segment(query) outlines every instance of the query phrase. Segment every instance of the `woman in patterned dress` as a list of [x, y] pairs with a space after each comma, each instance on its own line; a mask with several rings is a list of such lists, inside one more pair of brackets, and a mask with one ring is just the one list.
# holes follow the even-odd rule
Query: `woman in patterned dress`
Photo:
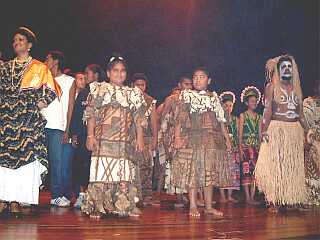
[[30, 49], [35, 46], [36, 39], [35, 34], [30, 30], [24, 27], [20, 27], [16, 32], [13, 41], [13, 48], [16, 54], [16, 59], [0, 64], [0, 171], [0, 213], [4, 214], [8, 212], [17, 217], [21, 215], [20, 204], [38, 204], [39, 194], [39, 188], [42, 183], [42, 178], [47, 172], [47, 150], [45, 146], [45, 140], [44, 129], [46, 122], [40, 111], [51, 103], [60, 92], [60, 88], [55, 82], [51, 74], [46, 65], [34, 59], [30, 55]]
[[253, 174], [258, 156], [259, 147], [260, 143], [260, 135], [261, 115], [255, 111], [261, 99], [261, 93], [255, 86], [250, 86], [245, 88], [242, 92], [241, 97], [241, 102], [247, 104], [247, 110], [240, 114], [239, 125], [239, 148], [241, 160], [241, 183], [245, 190], [246, 202], [254, 205], [259, 203], [254, 200], [255, 190]]
[[94, 218], [99, 218], [104, 215], [109, 214], [121, 216], [139, 216], [141, 213], [135, 204], [139, 201], [138, 194], [138, 189], [140, 189], [140, 183], [139, 160], [144, 149], [143, 128], [147, 125], [144, 116], [146, 104], [142, 92], [137, 88], [130, 88], [123, 85], [127, 75], [127, 64], [123, 57], [119, 56], [113, 56], [109, 61], [107, 68], [107, 73], [110, 83], [105, 82], [99, 83], [95, 82], [90, 84], [90, 93], [87, 106], [84, 114], [84, 118], [87, 122], [87, 148], [92, 151], [89, 184], [85, 196], [84, 204], [81, 206], [82, 211]]

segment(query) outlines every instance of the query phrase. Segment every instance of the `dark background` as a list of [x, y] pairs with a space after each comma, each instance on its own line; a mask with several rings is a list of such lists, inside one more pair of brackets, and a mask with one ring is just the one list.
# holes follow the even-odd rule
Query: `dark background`
[[[39, 43], [33, 53], [34, 57], [43, 60], [48, 50], [62, 50], [67, 58], [67, 65], [74, 71], [81, 71], [88, 63], [98, 63], [104, 67], [112, 52], [119, 52], [127, 57], [130, 74], [137, 72], [145, 72], [150, 80], [149, 93], [161, 101], [176, 84], [178, 78], [183, 74], [190, 74], [195, 66], [204, 65], [208, 68], [214, 81], [210, 88], [216, 91], [234, 90], [238, 97], [245, 86], [253, 84], [263, 90], [264, 82], [264, 67], [267, 59], [287, 52], [294, 55], [299, 66], [304, 95], [312, 95], [315, 84], [319, 79], [319, 1], [315, 0], [175, 0], [67, 0], [64, 1], [2, 1], [0, 17], [0, 48], [7, 60], [13, 57], [11, 42], [13, 33], [18, 26], [28, 26], [38, 35]], [[238, 101], [237, 111], [242, 110]]]

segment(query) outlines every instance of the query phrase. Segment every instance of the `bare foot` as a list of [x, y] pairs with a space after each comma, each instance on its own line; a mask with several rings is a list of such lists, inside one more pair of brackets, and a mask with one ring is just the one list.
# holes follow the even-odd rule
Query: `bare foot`
[[223, 217], [224, 214], [222, 214], [224, 213], [213, 208], [208, 208], [210, 209], [206, 209], [204, 210], [205, 214], [208, 214], [213, 215], [219, 217]]
[[277, 214], [279, 211], [279, 207], [274, 206], [270, 206], [268, 209], [268, 212], [273, 214]]
[[90, 219], [98, 220], [101, 219], [102, 215], [102, 214], [98, 212], [93, 212], [95, 213], [92, 213], [89, 215]]
[[232, 198], [228, 198], [228, 202], [234, 203], [238, 203], [239, 201], [231, 197]]
[[136, 207], [129, 213], [129, 217], [140, 217], [142, 214], [141, 210]]
[[197, 208], [190, 208], [189, 215], [190, 217], [195, 218], [200, 218], [200, 214]]

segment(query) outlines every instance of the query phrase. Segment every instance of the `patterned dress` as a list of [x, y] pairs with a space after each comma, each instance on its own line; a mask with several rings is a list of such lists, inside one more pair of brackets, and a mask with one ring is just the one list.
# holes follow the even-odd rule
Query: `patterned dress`
[[306, 181], [308, 193], [308, 203], [312, 205], [320, 205], [320, 99], [318, 98], [309, 97], [304, 100], [303, 104], [305, 117], [307, 121], [310, 128], [314, 130], [315, 136], [315, 140], [311, 146], [306, 143], [305, 152], [305, 167]]
[[[228, 185], [230, 180], [230, 174], [227, 167], [224, 165], [227, 161], [226, 143], [221, 128], [221, 122], [225, 122], [224, 112], [221, 106], [220, 101], [216, 93], [200, 93], [190, 90], [186, 90], [181, 92], [180, 103], [176, 105], [174, 116], [176, 129], [180, 129], [180, 136], [174, 136], [181, 138], [182, 146], [178, 148], [173, 157], [171, 165], [171, 189], [179, 189], [179, 192], [187, 192], [191, 188], [197, 188], [211, 186], [215, 186], [219, 187]], [[201, 109], [193, 111], [194, 107]], [[199, 105], [192, 103], [203, 103]]]
[[222, 188], [226, 189], [230, 189], [239, 190], [240, 188], [240, 158], [238, 144], [238, 129], [237, 122], [238, 120], [236, 116], [231, 115], [231, 117], [227, 124], [229, 134], [232, 144], [232, 149], [230, 159], [231, 161], [229, 170], [232, 177], [232, 181], [230, 185]]
[[95, 118], [96, 122], [95, 135], [98, 142], [98, 146], [96, 150], [92, 152], [90, 172], [90, 182], [87, 190], [84, 204], [81, 209], [87, 214], [97, 213], [106, 214], [114, 214], [122, 216], [128, 215], [135, 210], [136, 202], [138, 199], [138, 189], [140, 189], [140, 181], [139, 162], [142, 158], [141, 153], [136, 152], [136, 125], [147, 125], [144, 117], [145, 109], [145, 101], [142, 93], [138, 88], [120, 87], [105, 82], [91, 84], [90, 89], [89, 102], [84, 114], [84, 119]]
[[44, 129], [46, 124], [46, 120], [41, 114], [37, 104], [41, 101], [48, 105], [54, 100], [57, 94], [60, 94], [60, 89], [54, 81], [50, 72], [44, 64], [34, 59], [24, 63], [19, 63], [15, 60], [4, 63], [0, 67], [0, 173], [1, 177], [0, 186], [0, 200], [23, 202], [33, 204], [38, 204], [38, 199], [39, 187], [41, 183], [40, 175], [44, 176], [47, 171], [47, 150], [45, 146], [45, 140]]
[[241, 164], [241, 177], [242, 185], [247, 185], [253, 183], [254, 179], [253, 180], [253, 175], [258, 156], [259, 146], [260, 145], [259, 140], [259, 129], [260, 125], [261, 115], [258, 114], [254, 117], [250, 116], [247, 112], [244, 112], [243, 141], [243, 160]]

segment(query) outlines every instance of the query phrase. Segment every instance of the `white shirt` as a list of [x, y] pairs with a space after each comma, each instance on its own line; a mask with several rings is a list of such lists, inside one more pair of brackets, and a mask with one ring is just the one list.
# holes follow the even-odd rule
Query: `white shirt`
[[70, 76], [63, 74], [55, 78], [56, 82], [60, 85], [62, 91], [62, 95], [60, 99], [60, 101], [57, 97], [52, 103], [50, 103], [48, 107], [43, 109], [42, 112], [47, 121], [46, 127], [44, 128], [52, 129], [56, 129], [64, 131], [66, 130], [67, 120], [68, 107], [69, 101], [69, 92], [74, 81], [74, 78]]

